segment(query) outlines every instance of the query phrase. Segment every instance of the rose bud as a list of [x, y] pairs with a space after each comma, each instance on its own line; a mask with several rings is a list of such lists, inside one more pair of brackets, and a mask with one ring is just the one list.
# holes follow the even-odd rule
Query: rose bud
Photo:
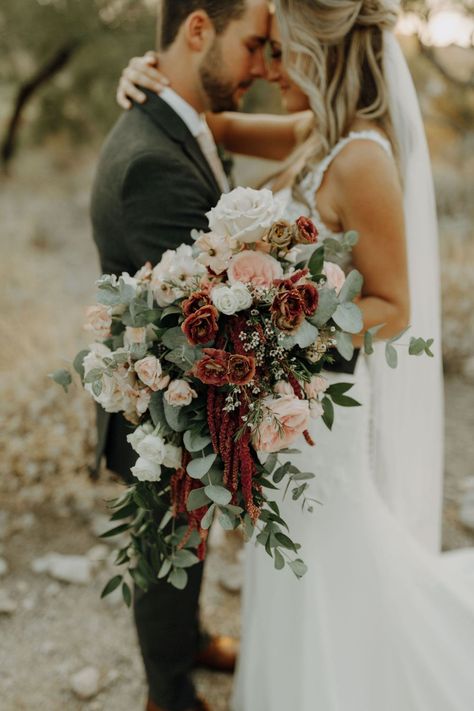
[[228, 374], [229, 382], [235, 385], [245, 385], [252, 381], [255, 376], [256, 370], [256, 362], [254, 357], [242, 355], [232, 355], [229, 357], [228, 368]]
[[225, 351], [217, 349], [208, 348], [204, 350], [204, 357], [199, 360], [195, 365], [192, 373], [202, 382], [208, 385], [221, 386], [228, 383], [228, 365], [229, 355]]
[[273, 225], [266, 236], [266, 241], [272, 246], [282, 249], [288, 248], [292, 241], [291, 224], [284, 220], [280, 220]]
[[191, 345], [207, 344], [213, 341], [218, 331], [218, 311], [213, 305], [208, 305], [202, 307], [187, 317], [181, 327]]
[[291, 334], [298, 330], [299, 327], [305, 319], [305, 315], [303, 301], [297, 290], [290, 290], [281, 292], [275, 296], [271, 309], [273, 322], [280, 330], [288, 334]]
[[188, 316], [200, 309], [201, 307], [206, 306], [211, 304], [211, 301], [207, 292], [203, 290], [194, 293], [187, 299], [183, 301], [181, 305], [184, 315]]
[[312, 316], [316, 311], [318, 306], [319, 300], [319, 293], [317, 289], [314, 284], [308, 282], [308, 283], [300, 285], [294, 288], [300, 295], [302, 299], [304, 312], [306, 316]]
[[294, 241], [299, 244], [314, 244], [317, 242], [318, 232], [313, 222], [309, 218], [302, 216], [297, 221], [293, 233]]

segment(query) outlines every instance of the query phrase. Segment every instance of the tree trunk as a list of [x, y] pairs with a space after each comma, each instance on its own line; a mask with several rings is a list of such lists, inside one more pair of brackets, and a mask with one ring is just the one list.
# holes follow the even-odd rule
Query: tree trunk
[[18, 92], [13, 112], [9, 122], [5, 138], [2, 144], [1, 151], [1, 159], [5, 172], [14, 154], [16, 146], [16, 140], [21, 121], [22, 114], [26, 105], [42, 85], [46, 83], [65, 66], [67, 65], [80, 45], [80, 41], [74, 40], [65, 45], [58, 50], [49, 62], [39, 69], [38, 71], [28, 82], [21, 86]]

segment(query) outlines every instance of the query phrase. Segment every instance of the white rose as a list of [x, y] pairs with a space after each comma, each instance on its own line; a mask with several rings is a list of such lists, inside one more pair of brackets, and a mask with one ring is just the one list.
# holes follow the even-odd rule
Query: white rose
[[324, 409], [321, 403], [317, 400], [311, 400], [309, 405], [310, 413], [311, 418], [316, 419], [320, 417], [324, 414]]
[[234, 296], [237, 299], [238, 305], [237, 311], [248, 309], [252, 305], [253, 301], [252, 295], [246, 285], [240, 282], [237, 282], [232, 285], [231, 289]]
[[211, 298], [218, 311], [227, 315], [232, 315], [239, 311], [249, 308], [252, 304], [253, 300], [248, 288], [243, 283], [237, 283], [232, 286], [219, 286], [213, 289], [211, 293]]
[[188, 405], [192, 402], [192, 399], [197, 397], [197, 393], [193, 390], [187, 381], [180, 379], [176, 379], [170, 383], [170, 384], [164, 395], [166, 402], [170, 405], [176, 407], [180, 407]]
[[109, 337], [110, 335], [112, 323], [112, 308], [99, 304], [88, 307], [86, 311], [86, 319], [83, 329], [91, 333], [93, 338], [103, 340]]
[[316, 399], [318, 395], [325, 392], [329, 386], [329, 382], [325, 378], [321, 376], [313, 375], [309, 383], [308, 382], [304, 383], [304, 389], [306, 396], [310, 399]]
[[251, 243], [259, 241], [271, 226], [281, 215], [281, 204], [275, 200], [271, 191], [267, 189], [257, 190], [239, 187], [229, 193], [222, 196], [218, 204], [207, 215], [211, 231], [234, 239], [244, 243]]
[[100, 392], [97, 396], [93, 390], [93, 383], [85, 383], [85, 389], [106, 412], [113, 413], [121, 412], [128, 409], [129, 403], [128, 390], [127, 386], [123, 388], [123, 384], [116, 378], [112, 376], [103, 375], [100, 381], [102, 386]]
[[89, 346], [89, 352], [83, 360], [84, 373], [86, 377], [92, 369], [100, 368], [104, 368], [104, 358], [112, 356], [109, 348], [102, 344], [98, 343], [94, 343]]
[[127, 441], [138, 454], [137, 447], [143, 440], [146, 436], [151, 434], [154, 429], [151, 423], [147, 422], [141, 426], [137, 427], [132, 434], [127, 435]]
[[172, 304], [184, 295], [182, 291], [174, 287], [169, 282], [160, 281], [154, 277], [153, 278], [151, 284], [154, 297], [160, 307], [164, 308]]
[[160, 481], [161, 475], [161, 466], [142, 457], [140, 457], [131, 469], [132, 474], [140, 481], [144, 481], [155, 482]]
[[136, 278], [132, 277], [129, 273], [125, 272], [123, 272], [119, 278], [119, 285], [121, 280], [126, 286], [132, 287], [135, 292], [137, 291], [138, 287], [138, 282]]
[[136, 450], [140, 457], [158, 464], [162, 465], [165, 457], [165, 442], [161, 436], [152, 434], [148, 434], [137, 445]]
[[163, 466], [173, 469], [179, 469], [182, 464], [182, 449], [173, 445], [169, 443], [165, 445], [165, 452], [163, 462]]
[[168, 385], [170, 380], [169, 376], [163, 376], [161, 362], [154, 356], [148, 356], [135, 363], [134, 367], [139, 379], [153, 391], [157, 391], [163, 389]]
[[332, 289], [335, 289], [338, 295], [346, 279], [345, 273], [340, 266], [334, 263], [324, 261], [323, 274], [325, 274], [327, 278], [327, 286]]

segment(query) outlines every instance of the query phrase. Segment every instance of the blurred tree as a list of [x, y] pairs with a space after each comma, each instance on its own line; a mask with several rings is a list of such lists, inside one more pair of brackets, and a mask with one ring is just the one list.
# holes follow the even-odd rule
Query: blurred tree
[[51, 132], [66, 131], [77, 140], [90, 139], [94, 134], [102, 135], [119, 112], [113, 100], [119, 72], [130, 57], [154, 45], [155, 32], [154, 3], [149, 0], [2, 0], [0, 7], [0, 100], [13, 106], [10, 116], [0, 115], [6, 127], [1, 152], [4, 165], [12, 158], [17, 142], [17, 136], [27, 104], [31, 104], [29, 116], [34, 116], [30, 137], [41, 141]]

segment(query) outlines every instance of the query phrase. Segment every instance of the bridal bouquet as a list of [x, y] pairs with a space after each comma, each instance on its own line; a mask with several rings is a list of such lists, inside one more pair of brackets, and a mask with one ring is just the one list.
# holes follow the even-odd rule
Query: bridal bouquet
[[[302, 434], [309, 446], [314, 445], [308, 430], [310, 418], [318, 418], [331, 429], [335, 405], [352, 407], [359, 404], [347, 395], [352, 384], [329, 384], [320, 373], [336, 349], [346, 359], [353, 357], [352, 335], [363, 328], [361, 313], [354, 301], [362, 287], [362, 276], [355, 270], [346, 275], [334, 261], [357, 242], [357, 235], [349, 232], [342, 241], [329, 240], [317, 247], [318, 235], [312, 221], [302, 216], [293, 225], [281, 219], [279, 204], [269, 190], [238, 189], [224, 196], [208, 215], [210, 232], [193, 234], [194, 246], [183, 245], [166, 252], [158, 265], [146, 264], [136, 275], [102, 276], [98, 283], [97, 304], [89, 308], [86, 326], [95, 343], [77, 355], [74, 364], [86, 390], [109, 413], [122, 413], [132, 426], [128, 440], [138, 456], [132, 472], [137, 482], [112, 504], [114, 526], [105, 536], [129, 533], [129, 543], [118, 553], [117, 564], [126, 566], [133, 581], [145, 590], [158, 576], [180, 589], [187, 584], [187, 568], [205, 558], [207, 533], [215, 517], [226, 531], [242, 527], [249, 539], [257, 529], [256, 539], [273, 559], [278, 570], [287, 564], [298, 577], [307, 570], [271, 492], [284, 487], [308, 511], [314, 503], [307, 495], [312, 472], [302, 472], [284, 456], [298, 451], [291, 447]], [[126, 602], [130, 604], [131, 590], [123, 575], [117, 575], [105, 586], [104, 596], [120, 585]], [[315, 246], [310, 260], [296, 264], [301, 246]], [[72, 376], [62, 369], [52, 376], [67, 389]], [[417, 339], [417, 349], [429, 351], [430, 343]], [[366, 352], [370, 352], [373, 333], [366, 334]]]

